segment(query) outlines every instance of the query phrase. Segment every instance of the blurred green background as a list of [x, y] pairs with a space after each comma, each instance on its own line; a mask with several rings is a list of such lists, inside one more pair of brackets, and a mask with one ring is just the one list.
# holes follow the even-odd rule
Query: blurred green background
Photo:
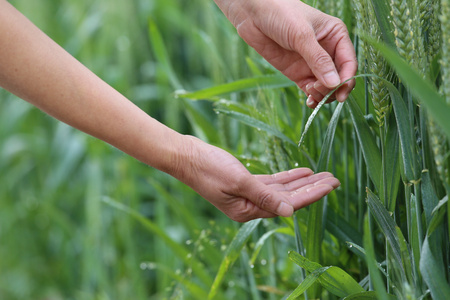
[[[341, 180], [342, 186], [321, 201], [297, 212], [294, 217], [252, 221], [242, 225], [230, 220], [182, 183], [129, 157], [112, 147], [53, 119], [6, 91], [0, 90], [0, 299], [106, 299], [228, 299], [285, 299], [309, 280], [320, 282], [307, 287], [307, 295], [299, 291], [299, 299], [338, 299], [363, 292], [368, 299], [390, 295], [390, 299], [431, 298], [449, 290], [449, 183], [450, 160], [448, 138], [435, 132], [431, 115], [414, 101], [416, 97], [426, 105], [438, 99], [437, 110], [448, 111], [449, 94], [442, 88], [450, 82], [443, 75], [449, 60], [445, 35], [450, 25], [447, 18], [438, 18], [442, 8], [450, 9], [450, 2], [392, 0], [392, 7], [370, 0], [303, 1], [343, 20], [348, 28], [358, 56], [360, 73], [378, 74], [392, 83], [372, 77], [358, 78], [356, 88], [345, 105], [334, 103], [323, 106], [311, 124], [301, 147], [297, 145], [311, 112], [306, 106], [304, 94], [245, 44], [212, 0], [94, 0], [10, 0], [16, 7], [59, 44], [99, 76], [153, 117], [181, 133], [195, 135], [232, 153], [253, 173], [273, 173], [301, 166], [309, 167], [316, 171], [328, 170]], [[379, 53], [379, 48], [360, 40], [361, 31], [379, 41], [396, 41], [397, 53], [407, 53], [406, 64], [395, 54]], [[404, 9], [416, 12], [413, 42], [425, 47], [411, 48], [390, 26], [409, 28], [404, 33], [412, 33]], [[424, 75], [404, 79], [395, 72], [412, 75], [422, 59]], [[320, 280], [317, 272], [323, 266], [334, 266], [327, 271], [329, 282]], [[383, 56], [398, 62], [388, 65]], [[415, 171], [413, 180], [407, 176], [411, 169]], [[440, 154], [433, 147], [437, 145], [442, 147]], [[392, 100], [397, 100], [395, 113]]]
[[[239, 227], [188, 188], [165, 174], [148, 167], [108, 145], [55, 120], [23, 101], [0, 89], [0, 299], [197, 299], [201, 296], [191, 289], [198, 284], [207, 291], [217, 271], [225, 250]], [[239, 156], [248, 157], [264, 152], [264, 144], [251, 142], [253, 131], [214, 113], [210, 102], [190, 102], [174, 97], [175, 90], [194, 90], [249, 76], [250, 72], [246, 59], [252, 57], [266, 68], [266, 64], [242, 42], [231, 25], [211, 0], [180, 1], [124, 0], [65, 0], [33, 1], [12, 0], [12, 4], [48, 35], [100, 77], [152, 116], [181, 133], [198, 135], [206, 141], [221, 146]], [[257, 292], [253, 276], [248, 276], [249, 266], [245, 261], [225, 283], [222, 297], [244, 299]], [[275, 286], [275, 266], [267, 264], [267, 257], [273, 257], [274, 245], [265, 251], [258, 277], [265, 278], [259, 283]], [[204, 275], [192, 274], [192, 256], [201, 262]], [[293, 243], [291, 239], [282, 246], [284, 259], [280, 261], [280, 268], [286, 269], [285, 258]], [[211, 130], [209, 134], [195, 127], [198, 122], [207, 122]], [[283, 279], [287, 282], [293, 266], [290, 262]], [[279, 292], [272, 286], [271, 299]], [[177, 253], [177, 246], [187, 252]], [[122, 210], [133, 209], [134, 215]]]

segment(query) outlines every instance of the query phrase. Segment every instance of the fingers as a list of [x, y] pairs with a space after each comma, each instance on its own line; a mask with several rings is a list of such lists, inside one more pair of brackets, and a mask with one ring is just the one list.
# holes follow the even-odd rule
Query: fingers
[[320, 185], [315, 185], [304, 187], [300, 189], [294, 193], [292, 193], [290, 199], [293, 205], [295, 210], [303, 208], [319, 200], [334, 190], [333, 186], [326, 184], [318, 184]]
[[289, 201], [286, 197], [269, 186], [258, 180], [254, 176], [249, 176], [241, 185], [245, 187], [241, 192], [242, 196], [250, 201], [255, 205], [261, 209], [274, 214], [281, 216], [288, 217], [292, 215], [294, 211], [293, 207]]
[[297, 179], [312, 175], [314, 173], [311, 169], [307, 168], [298, 168], [287, 171], [285, 171], [277, 173], [270, 175], [255, 175], [255, 178], [261, 182], [268, 185], [271, 184], [284, 184], [297, 180]]

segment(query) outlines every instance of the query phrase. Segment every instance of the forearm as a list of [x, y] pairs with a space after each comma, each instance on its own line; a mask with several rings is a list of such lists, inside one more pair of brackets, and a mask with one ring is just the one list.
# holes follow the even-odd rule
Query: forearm
[[180, 148], [183, 144], [184, 137], [153, 119], [95, 75], [55, 43], [5, 1], [0, 0], [0, 85], [54, 117], [76, 128], [105, 141], [149, 165], [170, 173], [176, 168]]

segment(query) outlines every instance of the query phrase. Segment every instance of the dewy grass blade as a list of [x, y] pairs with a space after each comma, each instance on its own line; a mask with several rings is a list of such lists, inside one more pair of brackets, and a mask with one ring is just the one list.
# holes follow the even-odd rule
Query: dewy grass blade
[[223, 113], [230, 117], [235, 119], [241, 122], [257, 129], [258, 130], [262, 130], [273, 136], [277, 137], [283, 141], [293, 145], [295, 145], [295, 143], [285, 135], [275, 128], [260, 120], [258, 120], [249, 115], [233, 111], [221, 109], [222, 108], [217, 108], [216, 111]]
[[331, 267], [322, 267], [315, 270], [308, 275], [300, 284], [288, 297], [286, 300], [291, 300], [296, 299], [306, 291], [319, 277], [320, 276]]
[[342, 110], [344, 103], [339, 103], [336, 108], [331, 119], [326, 132], [324, 141], [322, 146], [322, 150], [319, 159], [316, 171], [326, 171], [328, 165], [329, 159], [331, 152], [336, 129], [340, 114]]
[[228, 247], [225, 255], [220, 266], [217, 274], [209, 292], [208, 299], [214, 299], [218, 292], [218, 291], [226, 273], [239, 256], [242, 249], [253, 231], [254, 231], [261, 221], [261, 219], [257, 219], [248, 222], [242, 225], [242, 226]]
[[[363, 292], [364, 290], [350, 275], [338, 267], [332, 266], [323, 273], [318, 279], [318, 280], [323, 287], [333, 294], [339, 297], [344, 297], [354, 293]], [[302, 256], [294, 251], [289, 251], [289, 258], [295, 263], [309, 272], [313, 272], [322, 268], [320, 264], [313, 262]]]
[[[402, 264], [401, 253], [401, 249], [399, 239], [397, 235], [396, 224], [391, 216], [387, 210], [383, 205], [377, 196], [371, 191], [367, 187], [367, 202], [370, 208], [370, 210], [380, 227], [382, 231], [389, 243], [393, 251], [394, 258], [401, 272], [402, 278], [406, 279], [405, 271]], [[366, 250], [367, 252], [367, 248], [365, 245]]]
[[206, 99], [216, 101], [221, 100], [216, 96], [237, 92], [241, 92], [252, 91], [257, 90], [263, 88], [281, 88], [286, 87], [295, 86], [295, 84], [284, 76], [282, 75], [268, 75], [264, 76], [260, 76], [251, 78], [242, 79], [233, 82], [215, 86], [197, 91], [193, 92], [189, 92], [182, 90], [176, 91], [175, 95], [179, 98], [188, 98], [192, 100], [197, 100]]
[[210, 276], [201, 265], [199, 261], [198, 261], [193, 258], [188, 259], [188, 255], [190, 252], [182, 245], [176, 242], [171, 238], [160, 228], [153, 222], [142, 215], [138, 212], [128, 207], [121, 203], [109, 198], [103, 197], [102, 201], [111, 206], [115, 208], [125, 212], [131, 215], [135, 219], [141, 223], [144, 227], [158, 236], [170, 247], [177, 256], [187, 264], [191, 266], [195, 274], [201, 279], [204, 284], [209, 285], [212, 283], [211, 277]]

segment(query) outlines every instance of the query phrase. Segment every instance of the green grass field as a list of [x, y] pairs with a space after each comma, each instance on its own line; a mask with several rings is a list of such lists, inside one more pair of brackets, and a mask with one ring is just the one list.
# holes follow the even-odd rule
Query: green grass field
[[373, 0], [304, 1], [346, 21], [358, 53], [359, 74], [369, 74], [357, 78], [357, 87], [345, 104], [326, 104], [308, 124], [312, 111], [306, 105], [303, 93], [246, 45], [212, 1], [82, 0], [10, 0], [13, 4], [47, 34], [100, 77], [152, 116], [181, 133], [195, 135], [234, 154], [253, 173], [271, 173], [304, 166], [320, 171], [328, 170], [341, 180], [342, 186], [317, 203], [297, 212], [294, 217], [252, 221], [245, 224], [234, 223], [182, 183], [129, 157], [112, 147], [53, 119], [8, 92], [0, 90], [0, 299], [109, 299], [403, 299], [446, 299], [450, 293], [449, 201], [450, 185], [450, 79], [450, 1]]

